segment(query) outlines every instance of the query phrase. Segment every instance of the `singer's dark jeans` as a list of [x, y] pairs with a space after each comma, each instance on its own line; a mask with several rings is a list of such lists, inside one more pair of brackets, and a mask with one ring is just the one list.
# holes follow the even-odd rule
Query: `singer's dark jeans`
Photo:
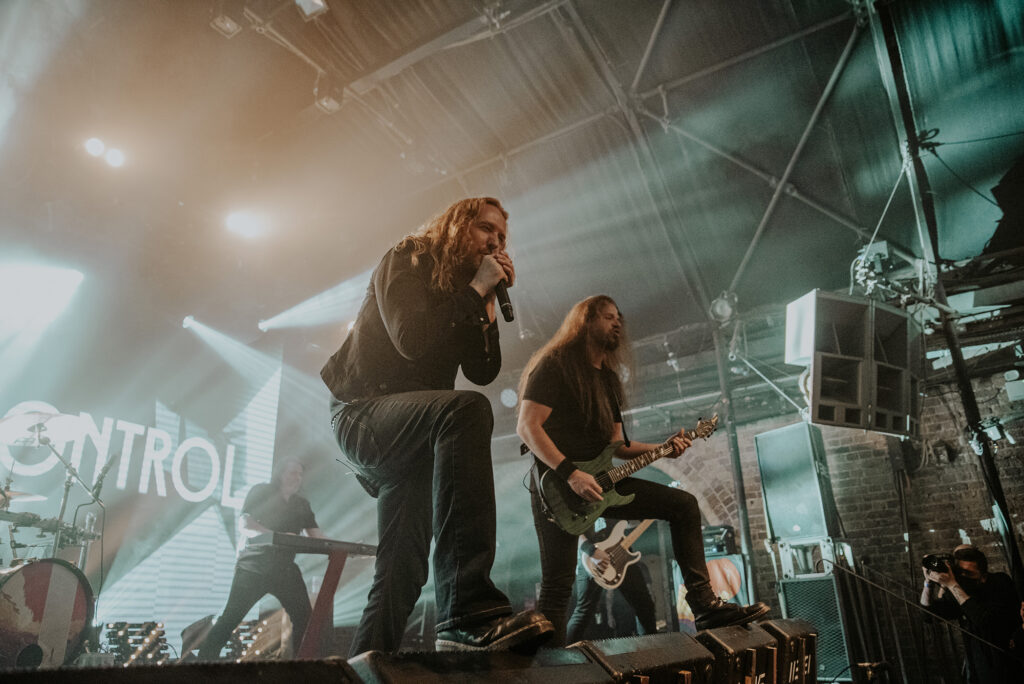
[[199, 650], [199, 659], [210, 660], [218, 658], [231, 633], [258, 600], [269, 593], [278, 599], [291, 620], [293, 653], [297, 651], [311, 614], [311, 607], [301, 572], [295, 563], [291, 562], [264, 572], [257, 572], [236, 568], [226, 605], [223, 612], [201, 644]]
[[428, 560], [431, 536], [435, 539], [433, 566], [439, 631], [466, 626], [513, 613], [508, 598], [494, 586], [489, 577], [495, 554], [495, 501], [490, 446], [493, 418], [489, 401], [480, 392], [439, 390], [392, 394], [343, 406], [337, 416], [334, 436], [353, 467], [377, 493], [379, 541], [372, 587], [350, 653], [354, 655], [369, 650], [394, 651], [399, 647], [407, 621], [428, 575]]
[[[579, 565], [577, 572], [575, 587], [577, 597], [576, 604], [568, 623], [566, 643], [572, 644], [580, 640], [591, 621], [600, 601], [604, 596], [606, 591]], [[640, 627], [639, 634], [654, 634], [657, 630], [655, 607], [654, 602], [643, 576], [643, 571], [634, 563], [628, 567], [622, 582], [617, 589], [633, 609]]]
[[[714, 597], [705, 560], [699, 507], [696, 498], [688, 492], [645, 480], [627, 478], [616, 484], [616, 490], [622, 495], [635, 494], [635, 499], [631, 503], [606, 509], [604, 517], [608, 519], [660, 519], [669, 521], [674, 555], [682, 573], [691, 607], [709, 605]], [[552, 645], [562, 645], [566, 636], [567, 614], [576, 569], [578, 536], [567, 533], [546, 518], [542, 510], [539, 496], [531, 479], [531, 499], [535, 529], [539, 540], [542, 577], [538, 609], [554, 624], [555, 634]]]

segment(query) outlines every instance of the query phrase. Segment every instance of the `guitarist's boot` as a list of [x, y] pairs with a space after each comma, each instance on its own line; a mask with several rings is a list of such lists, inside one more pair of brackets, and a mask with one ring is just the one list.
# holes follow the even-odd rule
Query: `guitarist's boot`
[[769, 606], [762, 602], [756, 602], [750, 605], [746, 606], [726, 602], [719, 598], [715, 598], [709, 605], [693, 609], [696, 619], [696, 629], [700, 631], [720, 627], [746, 624], [763, 616], [769, 612]]

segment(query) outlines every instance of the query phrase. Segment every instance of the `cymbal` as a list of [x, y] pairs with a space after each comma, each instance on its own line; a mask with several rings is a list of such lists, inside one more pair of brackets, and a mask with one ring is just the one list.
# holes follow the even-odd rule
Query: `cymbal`
[[0, 502], [7, 500], [17, 500], [18, 503], [28, 503], [32, 502], [45, 501], [47, 497], [41, 495], [11, 490], [0, 490]]
[[48, 438], [52, 443], [61, 444], [77, 439], [84, 434], [85, 426], [80, 416], [31, 411], [0, 419], [0, 444], [27, 446], [38, 446], [44, 443], [39, 438]]

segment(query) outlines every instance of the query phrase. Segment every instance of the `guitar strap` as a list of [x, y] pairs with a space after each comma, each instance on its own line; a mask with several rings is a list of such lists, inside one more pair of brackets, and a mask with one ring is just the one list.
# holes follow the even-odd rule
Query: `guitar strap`
[[[541, 486], [541, 476], [538, 465], [538, 459], [531, 453], [529, 447], [524, 443], [520, 443], [520, 456], [530, 454], [531, 458], [530, 477], [541, 504], [541, 510], [547, 520], [557, 525], [558, 524], [552, 513], [549, 505], [544, 496], [543, 490]], [[617, 398], [612, 392], [612, 400], [615, 414], [618, 414], [623, 433], [623, 439], [626, 447], [630, 446], [630, 441], [626, 432], [625, 422], [621, 414], [621, 409]]]
[[550, 522], [557, 524], [556, 520], [551, 512], [549, 504], [545, 498], [541, 484], [541, 476], [538, 465], [537, 459], [525, 444], [521, 444], [520, 449], [522, 455], [530, 454], [531, 459], [530, 476], [533, 488], [536, 492], [540, 502], [541, 510], [545, 518]]

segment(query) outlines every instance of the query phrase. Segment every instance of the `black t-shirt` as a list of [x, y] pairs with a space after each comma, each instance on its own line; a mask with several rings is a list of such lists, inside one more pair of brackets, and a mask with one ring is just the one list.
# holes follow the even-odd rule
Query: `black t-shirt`
[[[292, 496], [286, 501], [270, 483], [254, 485], [247, 495], [242, 508], [242, 514], [251, 516], [261, 525], [275, 532], [298, 533], [306, 529], [319, 527], [308, 500], [296, 494]], [[276, 548], [269, 546], [246, 547], [238, 557], [237, 567], [254, 572], [272, 572], [282, 564], [293, 562], [295, 553], [286, 549]]]
[[[541, 360], [529, 376], [521, 399], [537, 402], [553, 410], [543, 425], [545, 431], [560, 451], [571, 461], [584, 461], [594, 459], [608, 444], [612, 435], [602, 434], [594, 416], [586, 415], [580, 400], [566, 379], [563, 368], [556, 358], [549, 356]], [[597, 377], [597, 381], [605, 386], [608, 396], [612, 397], [614, 422], [622, 422], [618, 404], [614, 399], [615, 376], [613, 371], [606, 368], [598, 369], [587, 366]], [[538, 460], [542, 469], [547, 467]]]

